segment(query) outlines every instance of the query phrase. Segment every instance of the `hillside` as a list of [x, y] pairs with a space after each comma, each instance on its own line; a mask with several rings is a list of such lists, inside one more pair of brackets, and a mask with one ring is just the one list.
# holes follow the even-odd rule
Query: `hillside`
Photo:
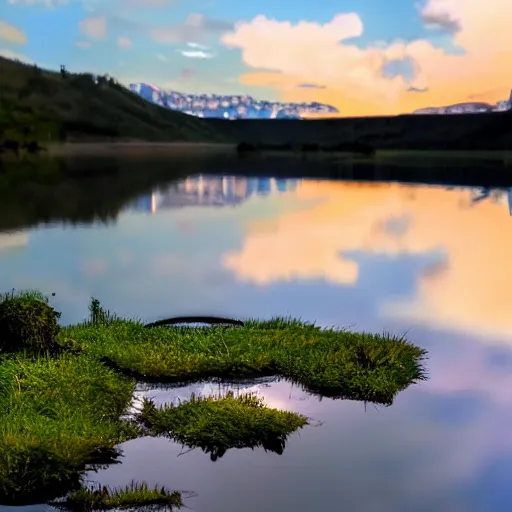
[[44, 143], [50, 141], [105, 141], [116, 140], [219, 142], [275, 145], [286, 144], [294, 148], [302, 144], [334, 145], [358, 140], [379, 149], [512, 150], [512, 111], [475, 114], [427, 115], [409, 115], [382, 117], [317, 119], [313, 120], [278, 119], [252, 119], [230, 120], [195, 117], [154, 104], [118, 84], [115, 80], [104, 77], [95, 78], [89, 74], [73, 74], [48, 71], [0, 57], [0, 138], [20, 138], [29, 130], [29, 138]]
[[30, 138], [43, 142], [62, 140], [89, 140], [136, 139], [160, 141], [198, 141], [209, 142], [224, 141], [217, 128], [202, 119], [159, 107], [148, 102], [118, 84], [114, 80], [101, 77], [97, 84], [92, 75], [54, 72], [0, 57], [0, 128], [4, 138], [20, 138], [25, 128], [30, 130]]

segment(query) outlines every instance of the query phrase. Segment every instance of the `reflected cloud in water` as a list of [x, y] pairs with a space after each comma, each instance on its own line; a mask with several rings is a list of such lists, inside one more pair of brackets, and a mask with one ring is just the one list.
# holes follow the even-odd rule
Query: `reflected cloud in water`
[[301, 211], [287, 213], [266, 221], [272, 226], [261, 234], [256, 222], [248, 222], [242, 250], [227, 252], [223, 263], [241, 279], [258, 284], [265, 284], [299, 278], [312, 279], [322, 276], [328, 282], [355, 286], [360, 278], [360, 264], [346, 255], [356, 251], [371, 255], [385, 255], [396, 259], [438, 253], [443, 256], [416, 274], [415, 293], [401, 300], [391, 299], [380, 303], [380, 314], [389, 318], [402, 318], [409, 321], [506, 339], [512, 337], [512, 296], [509, 292], [512, 285], [512, 273], [508, 264], [512, 256], [512, 223], [508, 214], [507, 194], [502, 191], [476, 203], [480, 196], [470, 189], [447, 190], [440, 187], [414, 186], [395, 184], [380, 184], [368, 185], [352, 183], [304, 182], [297, 187], [297, 197], [303, 199], [322, 198], [322, 203]]

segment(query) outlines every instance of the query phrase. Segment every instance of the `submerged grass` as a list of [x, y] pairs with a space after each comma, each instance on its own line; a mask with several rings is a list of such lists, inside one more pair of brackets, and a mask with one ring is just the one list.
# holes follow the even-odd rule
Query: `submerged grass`
[[88, 512], [96, 510], [105, 510], [146, 507], [151, 506], [158, 506], [159, 511], [167, 510], [169, 511], [179, 509], [183, 507], [182, 495], [177, 491], [171, 491], [163, 487], [156, 486], [152, 489], [144, 482], [137, 483], [132, 481], [131, 484], [123, 488], [113, 488], [99, 485], [95, 488], [84, 488], [71, 492], [65, 500], [50, 503], [59, 508], [73, 511]]
[[261, 399], [251, 394], [241, 395], [235, 398], [232, 392], [224, 396], [197, 397], [193, 394], [190, 400], [177, 406], [171, 404], [158, 409], [152, 400], [145, 399], [138, 418], [152, 435], [168, 435], [174, 440], [191, 448], [200, 447], [214, 461], [223, 456], [229, 448], [253, 448], [261, 446], [266, 450], [280, 454], [284, 451], [286, 439], [289, 435], [307, 424], [307, 418], [294, 412], [282, 411], [266, 407]]
[[336, 329], [321, 329], [314, 325], [290, 319], [277, 318], [270, 321], [249, 321], [241, 328], [210, 327], [206, 328], [155, 327], [150, 329], [135, 321], [117, 320], [107, 326], [90, 324], [64, 329], [64, 335], [78, 343], [108, 365], [140, 380], [182, 383], [213, 378], [241, 378], [251, 376], [278, 375], [300, 384], [308, 391], [326, 396], [371, 401], [389, 405], [397, 393], [412, 383], [425, 379], [422, 361], [427, 352], [401, 338], [364, 333], [357, 333]]

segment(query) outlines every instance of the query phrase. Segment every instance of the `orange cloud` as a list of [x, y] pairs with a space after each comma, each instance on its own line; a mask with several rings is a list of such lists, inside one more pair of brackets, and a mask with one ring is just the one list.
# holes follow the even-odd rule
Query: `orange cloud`
[[[417, 276], [416, 295], [405, 302], [388, 302], [380, 305], [382, 316], [410, 319], [415, 322], [509, 340], [512, 334], [512, 297], [510, 293], [512, 286], [512, 238], [506, 235], [512, 228], [505, 195], [498, 202], [486, 201], [470, 207], [471, 191], [407, 186], [398, 184], [360, 184], [305, 181], [298, 187], [297, 194], [300, 199], [324, 199], [320, 203], [306, 210], [284, 214], [279, 218], [266, 221], [266, 229], [261, 229], [260, 223], [247, 225], [247, 233], [242, 250], [225, 254], [224, 264], [240, 278], [260, 284], [296, 278], [308, 279], [323, 278], [336, 284], [355, 285], [358, 279], [358, 265], [345, 255], [350, 250], [398, 256], [440, 251], [447, 256], [445, 262], [427, 268]], [[407, 227], [400, 234], [384, 228], [384, 221], [390, 219], [407, 219]]]
[[[426, 22], [436, 17], [451, 20], [454, 27], [459, 28], [452, 34], [453, 42], [464, 51], [459, 54], [450, 54], [426, 40], [418, 40], [407, 43], [399, 41], [386, 45], [378, 44], [362, 49], [343, 41], [363, 34], [363, 23], [356, 13], [336, 15], [330, 23], [300, 22], [294, 25], [258, 16], [251, 21], [237, 24], [234, 31], [224, 35], [221, 40], [226, 46], [241, 48], [243, 61], [257, 71], [243, 75], [240, 80], [243, 84], [278, 88], [284, 101], [322, 101], [336, 106], [343, 115], [398, 114], [426, 106], [435, 106], [465, 101], [477, 94], [480, 100], [493, 102], [507, 97], [512, 85], [512, 69], [509, 65], [509, 56], [512, 52], [512, 38], [509, 34], [509, 20], [512, 15], [512, 3], [507, 0], [489, 0], [483, 9], [480, 0], [429, 0], [419, 13]], [[386, 60], [410, 58], [414, 63], [416, 74], [413, 83], [408, 83], [400, 76], [391, 78], [382, 76], [382, 69]], [[322, 90], [300, 89], [291, 85], [309, 82], [313, 79], [326, 87]], [[406, 90], [411, 86], [427, 91], [420, 93], [411, 93]]]

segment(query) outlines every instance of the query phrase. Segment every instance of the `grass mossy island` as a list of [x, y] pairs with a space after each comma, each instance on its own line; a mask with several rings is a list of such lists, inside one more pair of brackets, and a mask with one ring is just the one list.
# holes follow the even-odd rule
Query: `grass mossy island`
[[138, 420], [154, 435], [168, 435], [174, 440], [191, 448], [200, 447], [214, 461], [223, 456], [231, 448], [253, 448], [261, 446], [266, 450], [279, 454], [283, 453], [287, 436], [307, 424], [307, 418], [297, 413], [272, 409], [265, 406], [262, 399], [248, 393], [235, 397], [231, 392], [224, 396], [197, 397], [193, 395], [188, 402], [176, 406], [172, 404], [158, 409], [152, 400], [145, 399]]
[[[228, 395], [209, 398], [193, 398], [177, 406], [158, 409], [147, 400], [138, 416], [128, 419], [125, 415], [132, 401], [136, 380], [180, 383], [212, 379], [225, 380], [275, 374], [291, 380], [320, 395], [391, 404], [396, 393], [413, 383], [426, 378], [422, 362], [427, 352], [402, 339], [333, 329], [323, 330], [314, 325], [294, 320], [248, 321], [241, 327], [194, 328], [173, 326], [145, 327], [141, 322], [119, 318], [103, 309], [98, 301], [92, 300], [89, 318], [81, 324], [63, 327], [58, 324], [59, 315], [47, 298], [37, 291], [4, 294], [0, 299], [0, 500], [1, 505], [39, 503], [61, 498], [65, 501], [88, 494], [83, 481], [84, 471], [115, 462], [120, 455], [118, 444], [145, 435], [167, 435], [191, 447], [197, 446], [217, 458], [230, 448], [262, 446], [278, 453], [282, 452], [287, 436], [307, 423], [306, 418], [296, 414], [270, 409], [254, 397]], [[138, 506], [154, 503], [155, 496], [144, 486], [135, 487], [122, 499]]]

